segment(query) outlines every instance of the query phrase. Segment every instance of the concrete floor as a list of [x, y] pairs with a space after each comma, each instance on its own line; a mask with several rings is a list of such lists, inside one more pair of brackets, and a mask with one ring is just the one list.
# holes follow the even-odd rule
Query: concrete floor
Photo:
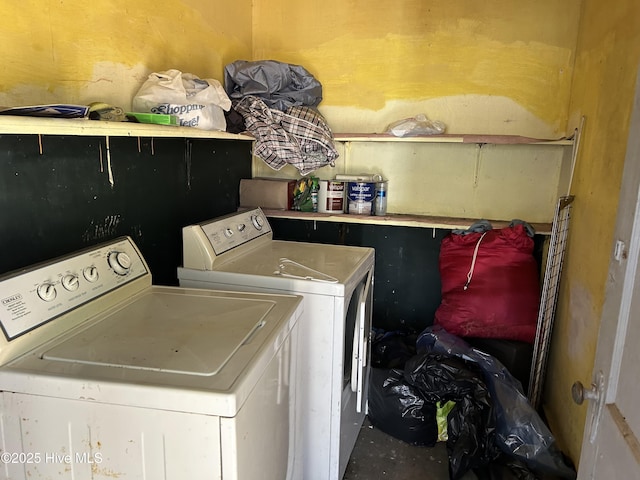
[[[389, 435], [373, 427], [366, 418], [342, 480], [449, 480], [448, 457], [445, 444], [439, 441], [434, 447], [419, 447], [408, 444]], [[464, 476], [462, 480], [476, 480], [476, 476], [471, 471]]]

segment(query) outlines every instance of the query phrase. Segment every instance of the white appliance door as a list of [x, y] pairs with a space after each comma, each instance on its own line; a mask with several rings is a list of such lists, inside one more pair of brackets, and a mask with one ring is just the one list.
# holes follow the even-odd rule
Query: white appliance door
[[354, 290], [347, 308], [344, 329], [345, 336], [343, 366], [344, 369], [340, 424], [340, 438], [338, 470], [330, 475], [331, 479], [343, 477], [350, 456], [357, 439], [365, 415], [370, 368], [369, 359], [372, 304], [372, 291], [373, 271], [369, 270]]
[[356, 325], [353, 334], [353, 351], [350, 361], [352, 370], [351, 381], [351, 385], [352, 391], [356, 393], [356, 412], [366, 412], [366, 394], [368, 386], [370, 368], [368, 368], [370, 343], [372, 312], [372, 291], [371, 272], [369, 272], [364, 282], [358, 290], [359, 296]]

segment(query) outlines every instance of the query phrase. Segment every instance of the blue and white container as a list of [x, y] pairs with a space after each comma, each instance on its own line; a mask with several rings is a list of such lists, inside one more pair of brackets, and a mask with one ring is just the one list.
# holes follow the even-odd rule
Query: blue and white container
[[347, 213], [351, 214], [372, 215], [374, 214], [374, 206], [376, 194], [376, 182], [349, 182], [347, 192]]

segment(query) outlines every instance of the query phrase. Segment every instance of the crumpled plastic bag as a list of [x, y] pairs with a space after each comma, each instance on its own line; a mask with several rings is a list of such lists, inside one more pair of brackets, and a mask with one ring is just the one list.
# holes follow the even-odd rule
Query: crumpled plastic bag
[[446, 128], [445, 124], [440, 121], [431, 121], [423, 114], [419, 114], [413, 117], [403, 119], [392, 123], [387, 126], [385, 132], [393, 135], [399, 137], [430, 135], [441, 134], [445, 132]]
[[447, 437], [446, 445], [449, 458], [449, 470], [450, 480], [457, 480], [463, 477], [468, 471], [488, 465], [500, 455], [500, 451], [495, 441], [495, 422], [493, 412], [493, 403], [487, 386], [483, 378], [482, 371], [473, 362], [469, 362], [451, 355], [432, 353], [419, 353], [406, 363], [404, 377], [407, 382], [418, 389], [429, 405], [435, 405], [439, 402], [453, 401], [455, 403], [447, 416]]
[[392, 368], [403, 369], [406, 362], [415, 355], [416, 351], [415, 345], [417, 338], [417, 332], [404, 331], [400, 330], [392, 331], [386, 331], [373, 327], [372, 331], [374, 335], [371, 346], [371, 362], [373, 367], [378, 368]]
[[438, 439], [438, 428], [436, 420], [436, 405], [426, 401], [419, 389], [407, 382], [401, 369], [372, 368], [368, 398], [368, 417], [374, 427], [398, 439], [415, 446], [434, 446]]
[[529, 469], [524, 462], [504, 453], [499, 457], [486, 466], [474, 469], [477, 478], [484, 480], [541, 480], [541, 477]]
[[319, 180], [317, 177], [305, 177], [297, 180], [293, 193], [293, 210], [308, 212], [313, 212], [313, 197], [314, 181], [316, 185]]
[[448, 441], [448, 416], [451, 411], [455, 406], [455, 401], [450, 400], [445, 403], [445, 402], [440, 401], [436, 403], [437, 410], [436, 411], [436, 420], [438, 428], [438, 441]]
[[201, 79], [191, 73], [184, 73], [175, 69], [150, 74], [132, 100], [132, 108], [136, 112], [178, 116], [180, 126], [187, 126], [205, 130], [226, 131], [226, 122], [224, 111], [228, 111], [231, 107], [231, 102], [221, 84], [216, 79]]
[[289, 64], [272, 60], [250, 61], [238, 60], [225, 66], [224, 73], [224, 86], [227, 93], [232, 100], [239, 100], [246, 96], [259, 97], [268, 107], [284, 111], [293, 106], [316, 106], [322, 101], [322, 86], [318, 80], [302, 66]]
[[495, 442], [502, 451], [522, 461], [534, 471], [549, 473], [563, 479], [572, 480], [576, 478], [576, 472], [566, 464], [561, 452], [557, 447], [553, 435], [538, 414], [533, 408], [522, 391], [522, 386], [498, 360], [491, 356], [469, 346], [464, 340], [447, 332], [442, 327], [434, 326], [425, 329], [419, 336], [417, 342], [417, 354], [434, 353], [456, 356], [467, 361], [476, 363], [484, 373], [484, 378], [491, 395], [495, 419]]

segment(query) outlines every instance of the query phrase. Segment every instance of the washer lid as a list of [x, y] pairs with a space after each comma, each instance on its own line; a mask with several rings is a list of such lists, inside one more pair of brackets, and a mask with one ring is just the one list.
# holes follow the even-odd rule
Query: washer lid
[[[229, 261], [214, 264], [212, 269], [205, 272], [199, 270], [179, 268], [177, 277], [181, 280], [187, 279], [232, 284], [236, 282], [247, 287], [257, 287], [281, 289], [285, 291], [299, 293], [312, 293], [341, 296], [345, 295], [345, 287], [355, 285], [374, 263], [374, 252], [373, 248], [273, 240], [262, 246], [249, 251]], [[290, 273], [290, 277], [281, 273]]]
[[[108, 308], [98, 308], [92, 313], [85, 307], [81, 313], [87, 320], [72, 331], [52, 338], [35, 349], [0, 367], [0, 384], [3, 390], [18, 394], [41, 395], [59, 398], [234, 417], [265, 374], [273, 380], [274, 388], [287, 389], [290, 378], [289, 363], [295, 343], [294, 329], [302, 313], [302, 298], [298, 296], [153, 286], [148, 289]], [[92, 302], [88, 305], [99, 307], [98, 302]]]
[[261, 299], [175, 295], [155, 293], [147, 295], [117, 311], [105, 319], [44, 351], [41, 358], [45, 360], [128, 369], [178, 373], [187, 375], [208, 376], [216, 375], [240, 348], [262, 324], [275, 302]]

